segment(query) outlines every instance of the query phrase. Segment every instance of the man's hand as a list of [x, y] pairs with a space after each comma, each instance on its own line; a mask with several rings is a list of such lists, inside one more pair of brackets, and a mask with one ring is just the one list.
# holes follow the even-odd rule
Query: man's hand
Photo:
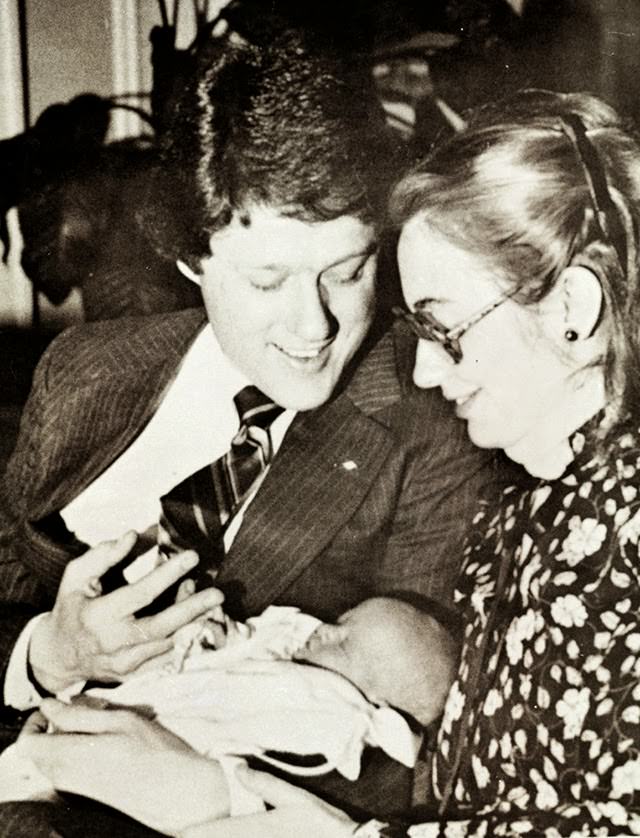
[[[80, 703], [69, 705], [48, 698], [25, 725], [16, 745], [20, 754], [31, 759], [58, 790], [79, 794], [102, 802], [161, 832], [174, 835], [182, 832], [192, 824], [227, 816], [229, 811], [228, 788], [222, 770], [217, 762], [200, 755], [186, 743], [157, 723], [128, 710], [116, 709], [98, 709]], [[47, 722], [53, 723], [55, 733], [45, 733]]]
[[223, 601], [223, 595], [215, 589], [208, 589], [186, 597], [158, 614], [137, 619], [134, 614], [150, 603], [197, 564], [197, 556], [192, 550], [173, 557], [136, 582], [101, 596], [100, 579], [106, 571], [126, 557], [136, 542], [136, 533], [130, 532], [119, 539], [100, 544], [68, 564], [62, 578], [53, 611], [42, 619], [35, 628], [29, 648], [29, 661], [34, 675], [40, 685], [50, 693], [56, 693], [79, 681], [119, 682], [147, 661], [169, 651], [172, 646], [171, 635], [178, 629], [196, 619]]

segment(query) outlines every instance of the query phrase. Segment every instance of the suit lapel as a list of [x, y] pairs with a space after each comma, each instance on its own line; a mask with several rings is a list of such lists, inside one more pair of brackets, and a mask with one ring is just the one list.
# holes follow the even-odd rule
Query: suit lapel
[[222, 585], [241, 579], [245, 594], [244, 604], [248, 612], [256, 612], [275, 600], [311, 562], [318, 557], [359, 506], [384, 464], [393, 446], [393, 435], [390, 429], [370, 414], [399, 398], [400, 389], [396, 370], [392, 339], [387, 336], [372, 352], [359, 368], [344, 393], [319, 409], [298, 415], [291, 426], [260, 490], [245, 513], [243, 524], [225, 561], [219, 579]]
[[[52, 431], [47, 430], [41, 450], [46, 457], [45, 480], [38, 485], [34, 498], [27, 496], [24, 529], [23, 560], [55, 594], [64, 567], [69, 558], [80, 553], [83, 545], [57, 541], [46, 535], [38, 521], [58, 512], [100, 475], [134, 440], [152, 416], [196, 334], [206, 321], [203, 310], [188, 310], [163, 317], [133, 318], [90, 325], [89, 330], [95, 333], [94, 339], [82, 347], [89, 359], [88, 368], [50, 396], [48, 408], [55, 418]], [[67, 426], [72, 428], [79, 427], [78, 444], [70, 444], [65, 436]], [[63, 423], [62, 438], [66, 444], [55, 446]], [[90, 408], [98, 405], [94, 415], [100, 416], [100, 421], [94, 421]], [[82, 391], [83, 399], [72, 399], [76, 391]], [[67, 360], [63, 355], [57, 362], [62, 368]], [[110, 334], [111, 323], [115, 324], [115, 338]], [[115, 340], [117, 352], [111, 344]], [[48, 437], [52, 445], [45, 444]]]
[[203, 310], [186, 310], [171, 317], [133, 319], [126, 324], [140, 329], [122, 339], [126, 347], [126, 357], [112, 361], [94, 385], [95, 393], [91, 392], [91, 384], [85, 387], [87, 403], [94, 401], [104, 406], [97, 427], [86, 431], [86, 451], [76, 453], [77, 457], [71, 464], [67, 480], [54, 475], [54, 488], [49, 497], [49, 507], [58, 510], [93, 481], [129, 447], [153, 416], [175, 376], [190, 346], [206, 320]]

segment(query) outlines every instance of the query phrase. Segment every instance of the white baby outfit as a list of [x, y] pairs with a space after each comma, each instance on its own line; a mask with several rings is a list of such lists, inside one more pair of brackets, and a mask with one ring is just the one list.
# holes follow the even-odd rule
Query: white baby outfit
[[[243, 814], [261, 809], [261, 801], [243, 788], [235, 778], [234, 770], [239, 757], [256, 756], [295, 775], [324, 774], [334, 769], [352, 781], [359, 776], [361, 755], [365, 745], [383, 748], [389, 756], [412, 768], [421, 742], [401, 714], [388, 707], [373, 704], [346, 678], [327, 669], [290, 660], [302, 648], [320, 621], [293, 608], [271, 606], [245, 624], [234, 624], [223, 649], [206, 648], [212, 636], [206, 623], [181, 630], [176, 639], [174, 664], [134, 677], [113, 689], [91, 689], [89, 694], [117, 705], [140, 708], [147, 716], [151, 710], [159, 722], [189, 743], [197, 751], [220, 761], [230, 786], [231, 814]], [[313, 767], [303, 767], [286, 762], [286, 754], [321, 757]], [[4, 755], [0, 759], [0, 799], [18, 799], [5, 796]]]

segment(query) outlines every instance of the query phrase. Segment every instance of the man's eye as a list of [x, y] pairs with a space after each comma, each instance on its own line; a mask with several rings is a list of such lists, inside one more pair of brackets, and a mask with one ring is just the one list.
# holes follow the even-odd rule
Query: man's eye
[[343, 269], [339, 271], [331, 271], [326, 273], [323, 277], [324, 281], [336, 285], [348, 285], [358, 283], [364, 275], [366, 270], [375, 263], [375, 254], [371, 254], [356, 265], [355, 269]]

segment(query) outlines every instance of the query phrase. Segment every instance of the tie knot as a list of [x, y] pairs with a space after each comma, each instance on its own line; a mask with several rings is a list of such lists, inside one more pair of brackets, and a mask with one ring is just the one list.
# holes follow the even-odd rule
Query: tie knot
[[233, 398], [239, 416], [241, 425], [248, 426], [258, 426], [265, 429], [285, 410], [276, 404], [255, 386], [246, 386]]

